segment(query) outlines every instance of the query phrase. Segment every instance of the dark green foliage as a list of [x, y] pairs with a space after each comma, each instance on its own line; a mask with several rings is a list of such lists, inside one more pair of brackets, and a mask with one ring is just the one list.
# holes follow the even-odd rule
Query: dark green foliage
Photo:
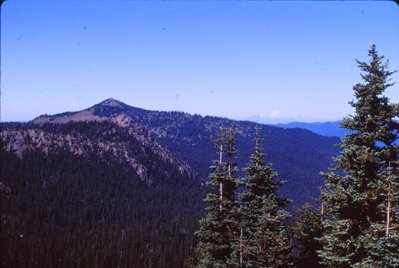
[[287, 200], [278, 199], [277, 194], [277, 190], [284, 182], [276, 182], [277, 173], [273, 171], [271, 165], [264, 162], [264, 155], [262, 151], [260, 133], [260, 128], [256, 127], [255, 150], [245, 171], [247, 177], [246, 190], [240, 194], [237, 205], [239, 218], [237, 224], [240, 230], [240, 236], [236, 244], [236, 248], [233, 260], [237, 267], [287, 267], [292, 265], [290, 253], [291, 249], [289, 245], [286, 233], [286, 227], [284, 223], [289, 214], [281, 208], [288, 204]]
[[234, 146], [236, 139], [235, 134], [232, 129], [222, 129], [217, 139], [214, 143], [218, 156], [211, 167], [213, 171], [210, 175], [210, 180], [208, 184], [212, 192], [203, 200], [210, 205], [206, 208], [207, 214], [200, 222], [200, 227], [197, 233], [198, 239], [198, 244], [196, 250], [196, 267], [227, 267], [230, 256], [233, 250], [233, 243], [236, 233], [236, 227], [234, 224], [234, 218], [235, 198], [238, 181], [233, 177], [237, 170], [235, 162], [235, 156], [236, 150]]
[[[42, 130], [50, 136], [61, 137], [67, 142], [67, 135], [80, 138], [83, 150], [86, 137], [95, 145], [83, 155], [76, 154], [64, 147], [50, 146], [47, 153], [34, 147], [24, 152], [21, 158], [5, 149], [5, 142], [1, 139], [0, 202], [0, 267], [183, 267], [189, 254], [193, 241], [193, 233], [202, 214], [202, 192], [199, 182], [185, 174], [180, 173], [177, 167], [168, 162], [160, 155], [155, 153], [150, 142], [145, 144], [129, 133], [128, 129], [120, 128], [112, 123], [72, 123], [64, 125], [45, 125], [41, 127], [24, 125], [2, 124], [2, 131], [19, 128], [23, 134], [30, 130]], [[146, 165], [149, 181], [144, 181], [130, 166], [110, 152], [104, 152], [99, 144], [110, 140], [126, 145], [128, 152], [135, 156], [139, 163]]]
[[294, 248], [295, 263], [297, 268], [309, 268], [326, 267], [318, 263], [321, 261], [316, 251], [321, 250], [322, 245], [319, 239], [323, 233], [322, 221], [321, 208], [318, 208], [309, 204], [305, 204], [303, 208], [299, 209], [298, 212], [295, 226], [293, 227], [294, 243], [295, 247]]
[[359, 239], [356, 246], [359, 247], [361, 246], [366, 248], [367, 252], [366, 256], [360, 261], [353, 266], [357, 267], [399, 267], [399, 239], [398, 224], [392, 224], [392, 227], [396, 228], [396, 230], [392, 229], [387, 235], [386, 232], [386, 224], [372, 223], [371, 225]]
[[[355, 110], [355, 115], [345, 118], [343, 122], [343, 127], [354, 132], [342, 139], [341, 153], [336, 159], [337, 166], [335, 170], [341, 170], [346, 174], [335, 172], [325, 173], [326, 181], [325, 188], [322, 192], [322, 201], [328, 216], [323, 223], [324, 233], [322, 239], [323, 249], [319, 251], [322, 262], [329, 267], [394, 267], [399, 262], [398, 225], [398, 199], [393, 197], [393, 193], [397, 193], [398, 157], [398, 122], [399, 108], [397, 104], [390, 103], [388, 98], [384, 96], [384, 91], [393, 84], [388, 83], [391, 72], [386, 70], [387, 64], [382, 63], [383, 56], [379, 56], [374, 45], [369, 49], [370, 63], [358, 62], [359, 68], [365, 73], [361, 75], [365, 84], [358, 84], [354, 86], [356, 100], [350, 103]], [[387, 210], [391, 211], [389, 219], [391, 229], [387, 235], [383, 228], [387, 225]]]

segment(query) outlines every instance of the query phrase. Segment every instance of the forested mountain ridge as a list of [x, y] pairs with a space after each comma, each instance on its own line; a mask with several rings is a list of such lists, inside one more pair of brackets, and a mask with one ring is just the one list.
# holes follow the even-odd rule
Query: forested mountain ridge
[[167, 150], [153, 140], [144, 129], [137, 127], [119, 127], [114, 122], [71, 122], [64, 124], [45, 124], [41, 125], [13, 123], [1, 124], [0, 147], [1, 166], [0, 175], [0, 267], [183, 267], [193, 243], [193, 233], [203, 212], [203, 205], [201, 201], [204, 195], [201, 185], [194, 177], [188, 165], [178, 160]]
[[[119, 127], [110, 122], [102, 121], [104, 122], [70, 122], [62, 125], [56, 124], [47, 124], [40, 126], [33, 124], [24, 125], [14, 124], [2, 124], [2, 131], [0, 135], [3, 141], [5, 149], [14, 153], [21, 158], [26, 150], [39, 150], [48, 155], [52, 150], [61, 149], [66, 150], [75, 155], [85, 156], [89, 154], [96, 154], [100, 157], [106, 154], [112, 155], [114, 160], [126, 165], [131, 168], [133, 172], [137, 174], [140, 179], [148, 183], [152, 183], [151, 174], [147, 173], [156, 166], [162, 166], [166, 164], [174, 165], [181, 174], [189, 178], [193, 178], [194, 174], [189, 165], [181, 160], [177, 160], [175, 156], [162, 146], [151, 138], [147, 130], [137, 126], [133, 126]], [[163, 165], [155, 161], [150, 164], [147, 158], [156, 159], [163, 162]], [[170, 179], [170, 175], [166, 173], [164, 179]]]
[[[207, 179], [214, 154], [213, 146], [210, 140], [217, 135], [221, 127], [231, 127], [237, 131], [237, 162], [240, 168], [246, 165], [252, 150], [256, 123], [245, 121], [238, 121], [220, 117], [193, 115], [182, 112], [169, 112], [151, 111], [130, 106], [114, 99], [108, 99], [87, 109], [77, 112], [70, 112], [54, 115], [43, 115], [31, 121], [36, 124], [53, 123], [65, 123], [71, 121], [111, 121], [123, 126], [137, 126], [145, 128], [154, 139], [175, 154], [178, 158], [187, 162], [192, 168], [197, 176], [202, 179]], [[332, 163], [332, 158], [340, 151], [334, 145], [340, 143], [338, 138], [321, 136], [306, 130], [296, 129], [284, 129], [267, 125], [259, 125], [262, 133], [262, 145], [265, 149], [267, 161], [273, 163], [275, 170], [280, 174], [279, 178], [287, 181], [280, 192], [285, 196], [293, 199], [295, 204], [301, 204], [311, 196], [318, 196], [319, 187], [323, 182], [323, 178], [319, 175], [320, 171], [327, 171]]]

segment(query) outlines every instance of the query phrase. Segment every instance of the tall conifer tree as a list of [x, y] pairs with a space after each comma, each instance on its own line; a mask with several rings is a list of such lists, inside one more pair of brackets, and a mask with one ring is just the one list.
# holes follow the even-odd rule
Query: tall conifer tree
[[288, 204], [287, 200], [278, 199], [277, 194], [277, 190], [284, 183], [275, 181], [277, 174], [272, 168], [271, 164], [265, 164], [263, 150], [261, 145], [260, 128], [256, 127], [255, 150], [245, 171], [247, 175], [246, 191], [241, 193], [238, 201], [239, 219], [238, 223], [240, 236], [237, 242], [233, 256], [234, 263], [239, 267], [288, 267], [292, 265], [290, 251], [291, 251], [285, 231], [286, 231], [284, 222], [289, 214], [281, 208]]
[[237, 180], [233, 177], [237, 170], [235, 159], [237, 150], [235, 149], [236, 133], [231, 129], [221, 129], [218, 139], [214, 143], [217, 154], [217, 158], [211, 167], [213, 171], [210, 175], [210, 180], [208, 184], [212, 191], [204, 200], [209, 204], [205, 218], [200, 221], [200, 228], [197, 234], [199, 241], [196, 250], [196, 267], [210, 267], [214, 268], [221, 267], [228, 267], [227, 264], [232, 251], [232, 243], [235, 231], [235, 227], [233, 223], [233, 211], [237, 186]]
[[394, 196], [398, 191], [398, 119], [399, 111], [398, 104], [392, 104], [384, 94], [385, 90], [394, 84], [389, 84], [390, 76], [394, 73], [387, 70], [388, 62], [382, 63], [384, 56], [379, 56], [376, 50], [376, 46], [372, 45], [369, 51], [370, 63], [358, 61], [358, 65], [362, 72], [363, 83], [353, 86], [356, 100], [349, 103], [355, 110], [355, 115], [344, 118], [342, 126], [353, 132], [341, 140], [341, 153], [335, 160], [337, 164], [335, 171], [325, 174], [326, 180], [325, 188], [322, 192], [322, 200], [327, 216], [323, 222], [324, 234], [322, 238], [323, 248], [319, 253], [323, 263], [329, 267], [397, 267], [399, 260], [398, 198]]
[[322, 245], [319, 239], [323, 234], [322, 221], [323, 217], [322, 213], [322, 209], [314, 205], [311, 205], [307, 203], [300, 209], [298, 209], [298, 213], [296, 221], [296, 225], [292, 228], [293, 232], [294, 244], [294, 254], [296, 267], [301, 268], [321, 268], [326, 266], [319, 264], [320, 260], [321, 260], [317, 253], [317, 251], [321, 249]]

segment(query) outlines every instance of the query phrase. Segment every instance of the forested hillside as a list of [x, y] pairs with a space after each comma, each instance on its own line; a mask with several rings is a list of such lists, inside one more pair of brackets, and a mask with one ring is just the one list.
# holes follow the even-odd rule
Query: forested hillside
[[192, 175], [188, 165], [176, 160], [173, 155], [149, 138], [145, 131], [139, 128], [122, 128], [110, 122], [77, 122], [60, 125], [50, 124], [40, 126], [21, 124], [1, 124], [2, 131], [1, 135], [0, 208], [1, 213], [0, 234], [0, 267], [182, 267], [189, 254], [193, 241], [193, 233], [203, 212], [203, 206], [201, 202], [203, 195], [200, 184]]
[[[238, 175], [242, 176], [252, 150], [256, 124], [214, 117], [205, 117], [178, 112], [156, 112], [131, 107], [113, 99], [109, 99], [86, 110], [66, 113], [54, 116], [42, 116], [29, 123], [1, 123], [1, 141], [0, 202], [2, 218], [0, 234], [1, 242], [1, 265], [5, 267], [67, 267], [71, 266], [128, 267], [185, 267], [193, 250], [194, 231], [198, 226], [198, 221], [204, 213], [202, 200], [207, 189], [204, 184], [215, 153], [211, 140], [217, 137], [221, 128], [229, 126], [237, 133], [237, 153], [234, 160], [238, 165]], [[280, 173], [279, 180], [288, 180], [282, 192], [284, 196], [294, 199], [295, 204], [303, 203], [308, 196], [316, 196], [321, 182], [320, 169], [326, 170], [337, 149], [332, 145], [339, 140], [332, 138], [326, 138], [303, 130], [286, 130], [259, 124], [267, 158]]]
[[[150, 111], [129, 106], [119, 101], [112, 99], [108, 99], [88, 109], [78, 112], [70, 112], [51, 116], [45, 115], [32, 121], [37, 124], [50, 123], [64, 123], [70, 121], [82, 121], [86, 120], [99, 121], [113, 121], [120, 125], [139, 126], [145, 128], [153, 138], [191, 166], [197, 176], [201, 179], [207, 179], [209, 172], [209, 167], [214, 155], [211, 139], [216, 137], [222, 127], [231, 127], [237, 131], [237, 162], [240, 169], [247, 164], [252, 149], [256, 123], [245, 121], [238, 121], [217, 117], [194, 115], [181, 112], [168, 112]], [[262, 136], [262, 145], [265, 149], [267, 161], [273, 163], [275, 169], [279, 174], [279, 178], [288, 181], [281, 189], [283, 196], [291, 198], [296, 205], [302, 204], [311, 197], [317, 196], [323, 181], [320, 171], [327, 171], [332, 164], [332, 157], [338, 154], [338, 148], [333, 145], [340, 143], [338, 138], [324, 137], [306, 130], [296, 129], [286, 129], [265, 125], [260, 125]]]

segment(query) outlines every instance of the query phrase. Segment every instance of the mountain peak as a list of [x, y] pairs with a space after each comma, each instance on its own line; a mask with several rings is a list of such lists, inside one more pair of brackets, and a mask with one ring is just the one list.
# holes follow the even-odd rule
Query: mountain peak
[[54, 115], [44, 115], [40, 116], [32, 121], [32, 122], [36, 124], [53, 123], [63, 123], [83, 121], [112, 121], [116, 123], [121, 126], [126, 126], [130, 124], [131, 118], [125, 114], [126, 111], [133, 108], [126, 104], [120, 101], [113, 98], [109, 98], [87, 109], [75, 112], [66, 112]]
[[112, 107], [116, 107], [123, 108], [121, 107], [126, 106], [126, 104], [120, 101], [113, 98], [109, 98], [105, 100], [98, 104], [98, 105]]

